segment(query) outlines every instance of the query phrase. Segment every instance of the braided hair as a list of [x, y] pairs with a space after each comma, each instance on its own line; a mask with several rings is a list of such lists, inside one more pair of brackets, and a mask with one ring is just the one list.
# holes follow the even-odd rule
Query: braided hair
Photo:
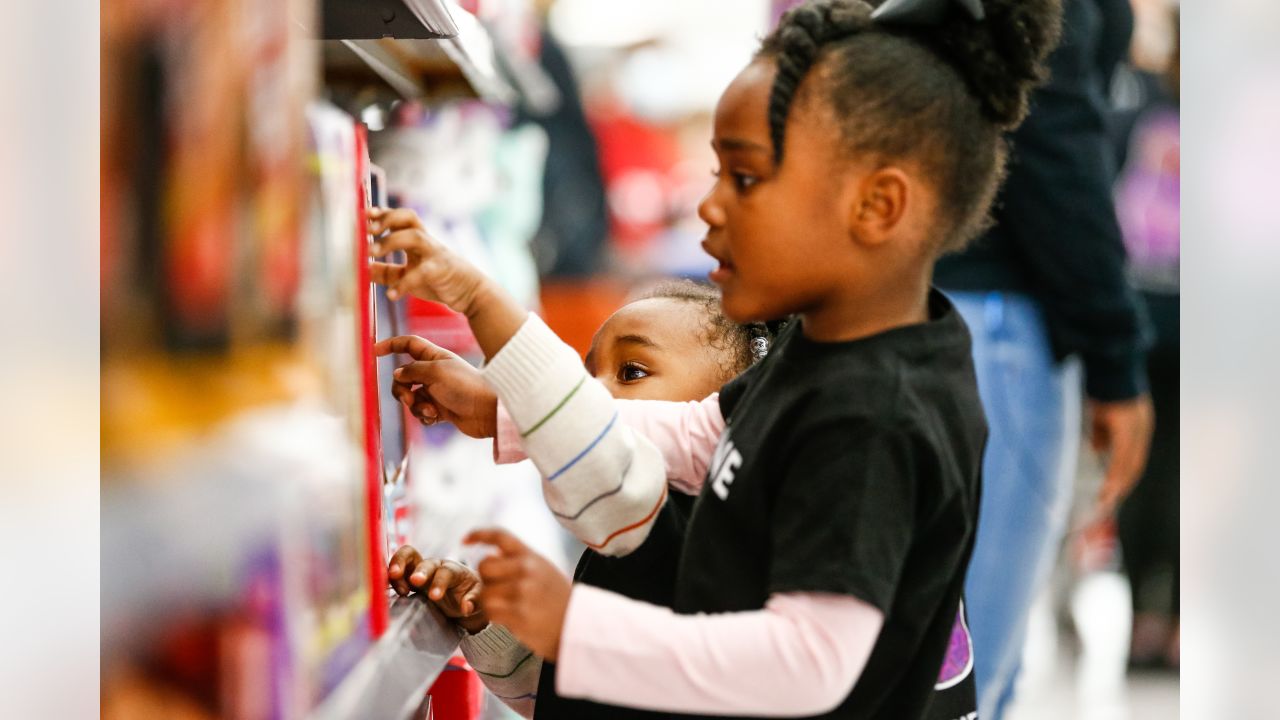
[[1044, 58], [1056, 44], [1060, 28], [1062, 0], [984, 0], [985, 19], [976, 20], [953, 2], [937, 25], [900, 26], [872, 20], [873, 5], [861, 0], [810, 0], [785, 13], [777, 28], [763, 40], [756, 57], [774, 59], [777, 71], [769, 97], [768, 116], [775, 163], [780, 166], [785, 156], [786, 125], [793, 106], [817, 100], [833, 113], [840, 131], [840, 145], [846, 156], [870, 156], [888, 159], [909, 158], [919, 161], [938, 191], [940, 218], [935, 230], [937, 251], [958, 250], [990, 225], [989, 210], [1003, 176], [1007, 155], [1003, 134], [1019, 125], [1028, 111], [1028, 93], [1048, 76]]
[[720, 292], [714, 287], [687, 279], [663, 281], [641, 295], [636, 299], [669, 299], [692, 303], [700, 307], [706, 319], [705, 331], [708, 343], [715, 349], [723, 352], [727, 360], [722, 363], [722, 376], [726, 382], [765, 357], [781, 329], [785, 326], [785, 321], [747, 323], [743, 324], [733, 323], [723, 312]]

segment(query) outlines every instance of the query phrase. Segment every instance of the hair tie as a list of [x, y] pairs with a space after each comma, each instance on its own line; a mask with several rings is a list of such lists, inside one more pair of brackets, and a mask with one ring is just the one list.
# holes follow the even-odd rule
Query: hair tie
[[976, 21], [984, 20], [985, 13], [981, 0], [888, 0], [871, 14], [871, 20], [882, 23], [895, 23], [909, 25], [935, 25], [941, 22], [949, 6], [957, 3]]
[[750, 346], [752, 355], [754, 360], [758, 361], [764, 358], [768, 353], [770, 345], [769, 340], [764, 337], [757, 336], [752, 338]]

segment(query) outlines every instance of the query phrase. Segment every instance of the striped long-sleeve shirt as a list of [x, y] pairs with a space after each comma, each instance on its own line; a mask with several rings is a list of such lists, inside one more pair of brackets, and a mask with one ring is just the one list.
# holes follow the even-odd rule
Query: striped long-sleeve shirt
[[[615, 404], [621, 422], [653, 442], [664, 456], [666, 478], [671, 491], [694, 495], [700, 493], [714, 450], [725, 427], [718, 392], [698, 401], [680, 402], [631, 399], [616, 399]], [[502, 465], [526, 460], [527, 456], [521, 442], [520, 433], [503, 405], [499, 402], [494, 440], [494, 461]]]
[[665, 462], [656, 445], [620, 422], [614, 399], [603, 385], [589, 376], [576, 352], [564, 343], [535, 315], [531, 316], [482, 371], [519, 430], [522, 446], [543, 477], [543, 490], [547, 505], [560, 523], [592, 549], [606, 555], [625, 555], [643, 543], [667, 495]]

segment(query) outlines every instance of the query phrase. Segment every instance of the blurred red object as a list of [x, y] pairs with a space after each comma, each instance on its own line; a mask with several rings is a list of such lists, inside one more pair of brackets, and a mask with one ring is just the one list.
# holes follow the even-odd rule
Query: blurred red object
[[484, 697], [484, 687], [477, 673], [460, 655], [455, 655], [449, 662], [429, 690], [432, 720], [478, 720], [483, 709]]
[[598, 108], [591, 113], [590, 122], [599, 146], [601, 169], [605, 180], [612, 233], [619, 244], [625, 247], [643, 244], [664, 230], [670, 220], [671, 197], [677, 187], [676, 168], [680, 160], [680, 147], [674, 128], [664, 128], [645, 121], [618, 107]]
[[374, 341], [372, 288], [367, 256], [370, 239], [366, 218], [371, 199], [369, 195], [369, 159], [367, 149], [367, 128], [362, 124], [356, 123], [356, 157], [358, 210], [356, 214], [355, 245], [359, 306], [359, 324], [363, 394], [366, 462], [367, 546], [369, 568], [370, 596], [370, 628], [373, 639], [381, 636], [389, 624], [389, 607], [386, 600], [387, 577], [384, 550], [386, 534], [383, 515], [380, 417], [375, 361], [371, 350]]
[[479, 348], [465, 316], [439, 303], [426, 301], [410, 296], [407, 307], [408, 323], [408, 333], [426, 338], [440, 347], [463, 356], [479, 355]]
[[1088, 524], [1077, 536], [1072, 546], [1073, 559], [1078, 572], [1085, 573], [1116, 569], [1120, 561], [1116, 521], [1114, 517], [1107, 517]]

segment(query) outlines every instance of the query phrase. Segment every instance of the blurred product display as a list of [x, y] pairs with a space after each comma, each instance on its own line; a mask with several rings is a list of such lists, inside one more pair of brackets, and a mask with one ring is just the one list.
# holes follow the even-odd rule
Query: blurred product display
[[[400, 128], [374, 134], [361, 120], [390, 114], [406, 86], [366, 51], [364, 72], [331, 71], [329, 38], [362, 38], [370, 16], [351, 3], [279, 2], [116, 3], [104, 10], [103, 301], [103, 566], [103, 716], [114, 718], [182, 716], [264, 718], [407, 716], [424, 711], [450, 718], [448, 704], [430, 707], [428, 687], [453, 654], [457, 632], [417, 599], [390, 603], [384, 571], [389, 551], [411, 540], [452, 552], [464, 529], [496, 518], [494, 491], [463, 516], [430, 489], [442, 472], [470, 489], [479, 454], [456, 456], [408, 420], [390, 392], [390, 371], [405, 358], [373, 358], [373, 340], [416, 330], [465, 351], [475, 343], [448, 335], [458, 324], [414, 320], [432, 312], [393, 302], [369, 282], [364, 212], [370, 205], [420, 201], [438, 233], [485, 263], [531, 307], [536, 305], [537, 278], [527, 244], [538, 224], [545, 139], [538, 127], [510, 128], [511, 109], [497, 101], [421, 97], [396, 109], [396, 117], [426, 117], [439, 132], [417, 167], [437, 171], [434, 184], [404, 183], [402, 155], [386, 152], [387, 170], [369, 161], [370, 143], [382, 148]], [[430, 72], [472, 95], [492, 98], [507, 86], [494, 65], [492, 42], [479, 20], [452, 2], [406, 2], [386, 33], [413, 39], [369, 39], [425, 90], [420, 43], [449, 42], [432, 55]], [[415, 464], [421, 464], [425, 492], [417, 489]], [[475, 169], [474, 183], [450, 182]], [[400, 667], [401, 677], [370, 668]]]

